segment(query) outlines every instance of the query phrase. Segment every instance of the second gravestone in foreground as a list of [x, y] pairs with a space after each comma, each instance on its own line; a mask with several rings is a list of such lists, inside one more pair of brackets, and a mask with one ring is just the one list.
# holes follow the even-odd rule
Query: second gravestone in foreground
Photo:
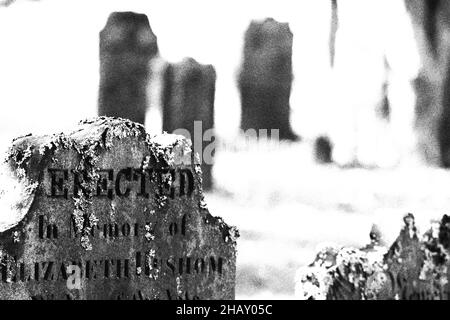
[[120, 119], [110, 118], [98, 118], [80, 123], [78, 129], [71, 133], [40, 137], [28, 136], [15, 140], [8, 156], [9, 178], [15, 184], [0, 192], [0, 197], [8, 200], [11, 210], [0, 215], [0, 299], [234, 299], [237, 230], [229, 227], [220, 219], [210, 215], [203, 200], [199, 165], [195, 164], [190, 144], [180, 136], [166, 134], [150, 138], [141, 125]]

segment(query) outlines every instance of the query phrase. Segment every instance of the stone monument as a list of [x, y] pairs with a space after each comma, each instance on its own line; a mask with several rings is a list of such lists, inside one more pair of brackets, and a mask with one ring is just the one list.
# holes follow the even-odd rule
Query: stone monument
[[100, 33], [100, 80], [98, 110], [98, 116], [122, 117], [145, 125], [146, 110], [149, 104], [148, 87], [151, 73], [150, 66], [151, 59], [155, 57], [158, 53], [157, 37], [153, 33], [146, 15], [132, 12], [113, 12], [109, 17], [104, 28]]
[[193, 162], [194, 155], [189, 141], [180, 136], [167, 134], [150, 137], [141, 125], [124, 119], [102, 117], [84, 121], [72, 132], [39, 137], [31, 135], [18, 138], [13, 143], [7, 156], [6, 171], [2, 171], [2, 177], [7, 183], [0, 192], [0, 204], [3, 210], [0, 225], [0, 299], [213, 299], [234, 299], [237, 230], [210, 214], [203, 198], [199, 166]]

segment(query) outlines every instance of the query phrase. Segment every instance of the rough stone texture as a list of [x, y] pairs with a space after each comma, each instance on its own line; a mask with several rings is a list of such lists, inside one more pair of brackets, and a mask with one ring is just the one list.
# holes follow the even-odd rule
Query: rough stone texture
[[414, 222], [414, 217], [411, 213], [404, 217], [404, 222], [405, 224], [397, 238], [390, 248], [386, 257], [386, 262], [388, 265], [388, 270], [392, 275], [392, 279], [397, 283], [396, 290], [396, 294], [400, 294], [400, 299], [406, 299], [410, 296], [417, 284], [424, 259], [424, 253], [421, 247], [420, 236]]
[[353, 248], [330, 246], [321, 250], [312, 264], [305, 268], [300, 268], [296, 276], [296, 295], [299, 299], [306, 300], [350, 300], [373, 299], [383, 294], [384, 286], [378, 289], [374, 282], [382, 277], [382, 259], [385, 249], [377, 244], [372, 243], [361, 250]]
[[[0, 299], [234, 299], [236, 246], [237, 230], [229, 227], [219, 218], [211, 216], [203, 199], [199, 166], [194, 164], [190, 143], [180, 136], [166, 134], [149, 137], [141, 125], [121, 119], [101, 117], [82, 122], [72, 133], [38, 137], [30, 135], [16, 139], [9, 152], [6, 164], [10, 170], [7, 174], [21, 191], [11, 196], [11, 189], [0, 190], [0, 205], [5, 209], [4, 200], [8, 201], [10, 210], [2, 213], [0, 227]], [[81, 271], [80, 286], [76, 288], [76, 274], [66, 268], [70, 265], [78, 265]]]
[[297, 140], [298, 138], [292, 131], [290, 123], [290, 107], [289, 102], [292, 79], [292, 45], [293, 35], [287, 23], [280, 23], [271, 18], [260, 21], [252, 21], [245, 34], [244, 59], [239, 78], [239, 85], [242, 109], [241, 120], [241, 126], [243, 130], [253, 129], [257, 130], [264, 129], [278, 129], [280, 139]]
[[141, 124], [145, 123], [146, 110], [149, 104], [147, 90], [150, 77], [150, 60], [158, 54], [157, 38], [153, 33], [146, 15], [132, 12], [115, 12], [110, 15], [104, 28], [100, 33], [100, 84], [99, 93], [98, 116], [104, 116], [121, 117]]
[[[387, 251], [379, 239], [377, 228], [372, 228], [371, 235], [371, 244], [359, 250], [348, 248], [329, 248], [321, 251], [313, 264], [306, 268], [300, 269], [297, 275], [296, 294], [301, 299], [333, 299], [350, 300], [359, 299], [382, 300], [449, 300], [449, 260], [450, 218], [446, 215], [439, 221], [432, 221], [430, 229], [421, 236], [415, 225], [414, 215], [408, 213], [404, 218], [405, 224], [397, 238]], [[320, 261], [332, 261], [326, 265]]]
[[445, 214], [441, 222], [433, 222], [431, 228], [421, 237], [418, 230], [414, 225], [414, 215], [405, 216], [405, 225], [397, 239], [391, 247], [385, 258], [387, 269], [391, 276], [392, 280], [395, 284], [395, 298], [403, 300], [448, 300], [448, 274], [447, 270], [448, 264], [448, 247], [445, 246], [445, 237], [448, 232], [447, 217]]
[[186, 133], [180, 133], [190, 138], [193, 144], [195, 153], [198, 153], [201, 164], [204, 190], [210, 190], [212, 187], [212, 157], [208, 157], [214, 153], [208, 153], [207, 145], [213, 143], [215, 139], [213, 135], [209, 136], [210, 141], [203, 139], [205, 131], [209, 130], [212, 135], [212, 130], [214, 126], [214, 104], [216, 73], [213, 65], [203, 65], [191, 58], [186, 58], [182, 62], [168, 65], [164, 78], [163, 111], [163, 130], [171, 133], [175, 130], [180, 129], [188, 130]]

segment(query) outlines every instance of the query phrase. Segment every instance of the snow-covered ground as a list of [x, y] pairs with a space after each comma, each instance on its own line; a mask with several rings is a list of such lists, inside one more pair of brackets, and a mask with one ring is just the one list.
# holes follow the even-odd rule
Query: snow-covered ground
[[223, 217], [227, 223], [235, 225], [240, 229], [241, 237], [238, 242], [237, 275], [237, 299], [285, 299], [294, 298], [294, 278], [296, 269], [313, 261], [318, 246], [325, 242], [331, 242], [343, 245], [360, 247], [368, 243], [371, 224], [376, 222], [385, 234], [385, 238], [390, 244], [398, 234], [402, 225], [402, 216], [408, 212], [414, 213], [420, 230], [425, 231], [431, 219], [440, 217], [450, 209], [450, 193], [447, 187], [450, 183], [450, 172], [440, 169], [417, 167], [390, 169], [343, 169], [333, 165], [317, 165], [312, 161], [310, 144], [306, 141], [298, 144], [286, 144], [279, 147], [251, 147], [247, 150], [217, 152], [214, 172], [218, 190], [205, 196], [212, 214]]

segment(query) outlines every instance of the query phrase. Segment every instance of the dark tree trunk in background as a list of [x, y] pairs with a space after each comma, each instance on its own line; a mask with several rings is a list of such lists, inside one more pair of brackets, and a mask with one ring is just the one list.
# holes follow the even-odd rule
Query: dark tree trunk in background
[[109, 17], [105, 27], [100, 33], [100, 81], [98, 115], [103, 116], [109, 116], [125, 118], [139, 123], [144, 124], [146, 111], [148, 104], [147, 89], [150, 76], [150, 60], [158, 53], [157, 38], [153, 33], [146, 15], [129, 12], [114, 12]]
[[419, 146], [426, 160], [431, 164], [450, 167], [450, 80], [449, 76], [450, 66], [450, 1], [444, 0], [405, 0], [406, 7], [411, 17], [420, 53], [423, 66], [421, 71], [414, 83], [417, 98], [416, 109], [416, 124], [418, 131], [418, 138]]
[[[209, 190], [212, 188], [212, 161], [204, 151], [206, 146], [212, 143], [216, 138], [212, 137], [210, 141], [204, 141], [203, 136], [206, 130], [214, 128], [214, 104], [216, 73], [213, 65], [203, 65], [191, 58], [188, 58], [179, 63], [169, 65], [166, 70], [164, 78], [163, 109], [163, 130], [171, 133], [175, 130], [180, 129], [184, 129], [188, 131], [194, 147], [194, 151], [199, 153], [201, 163], [203, 182], [203, 190]], [[195, 122], [197, 122], [196, 126], [197, 130], [194, 130], [195, 126]]]
[[293, 35], [287, 23], [280, 23], [269, 17], [261, 22], [252, 21], [245, 35], [244, 59], [239, 79], [239, 85], [242, 109], [241, 126], [242, 130], [253, 129], [267, 129], [269, 135], [271, 129], [278, 129], [280, 139], [297, 140], [298, 138], [292, 131], [290, 123], [290, 107], [289, 102], [292, 79], [292, 45]]

